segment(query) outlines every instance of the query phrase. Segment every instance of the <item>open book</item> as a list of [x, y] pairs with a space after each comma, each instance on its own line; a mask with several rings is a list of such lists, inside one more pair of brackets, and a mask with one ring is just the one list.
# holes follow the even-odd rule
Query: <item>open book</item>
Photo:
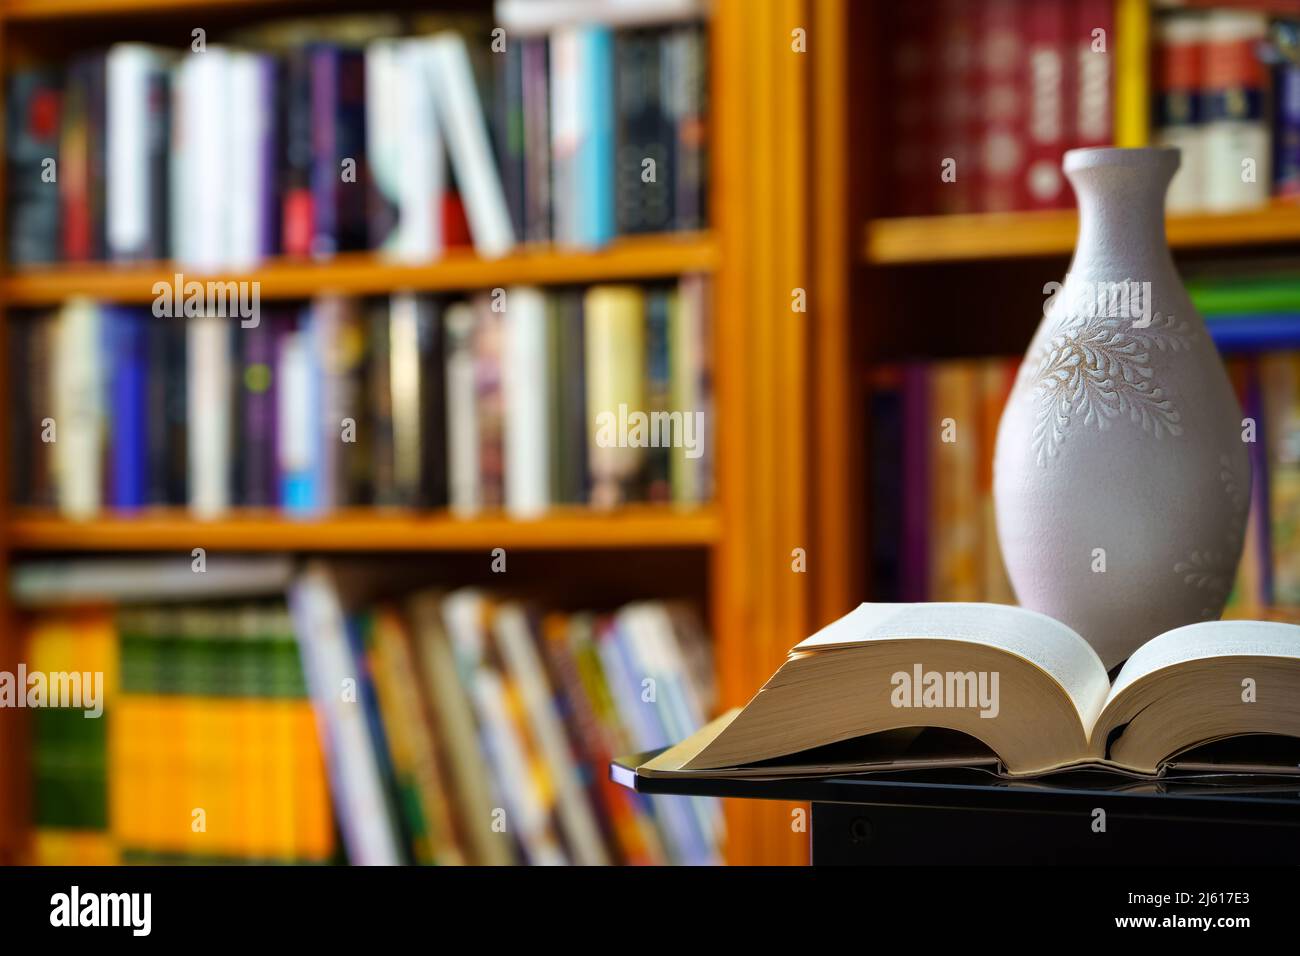
[[1070, 628], [1042, 614], [1001, 604], [865, 604], [798, 644], [754, 698], [636, 769], [643, 776], [781, 777], [979, 764], [1009, 776], [1035, 775], [1065, 768], [1092, 766], [1153, 777], [1172, 769], [1202, 772], [1300, 772], [1300, 625], [1251, 621], [1206, 622], [1178, 628], [1155, 637], [1134, 652], [1111, 685], [1105, 667], [1090, 645]]

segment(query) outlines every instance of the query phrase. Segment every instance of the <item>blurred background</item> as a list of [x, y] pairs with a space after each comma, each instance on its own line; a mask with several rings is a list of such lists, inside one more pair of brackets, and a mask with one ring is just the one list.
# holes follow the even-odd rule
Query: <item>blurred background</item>
[[[754, 693], [794, 643], [862, 600], [1014, 600], [998, 552], [990, 495], [993, 434], [1017, 363], [1041, 315], [1045, 284], [1064, 276], [1077, 222], [1060, 155], [1076, 146], [1177, 144], [1184, 159], [1169, 198], [1169, 241], [1258, 431], [1251, 531], [1229, 613], [1292, 619], [1300, 595], [1300, 207], [1300, 4], [1152, 4], [1142, 0], [591, 0], [355, 4], [340, 0], [9, 0], [0, 4], [5, 106], [3, 387], [10, 401], [0, 522], [0, 775], [0, 861], [48, 863], [799, 863], [807, 859], [804, 807], [639, 797], [608, 782], [609, 759], [667, 745]], [[50, 674], [83, 690], [79, 706], [45, 706]], [[943, 444], [936, 422], [951, 416], [973, 439]]]

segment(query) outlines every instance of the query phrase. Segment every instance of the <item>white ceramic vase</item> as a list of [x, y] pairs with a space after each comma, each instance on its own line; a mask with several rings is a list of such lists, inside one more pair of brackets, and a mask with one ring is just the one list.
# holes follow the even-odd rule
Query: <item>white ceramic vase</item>
[[1081, 220], [1075, 252], [1065, 281], [1049, 299], [1001, 419], [994, 462], [994, 493], [1001, 550], [1020, 605], [1064, 621], [1089, 641], [1110, 669], [1150, 638], [1173, 627], [1219, 617], [1232, 586], [1243, 543], [1251, 485], [1241, 412], [1219, 355], [1177, 274], [1164, 234], [1164, 196], [1180, 160], [1176, 148], [1070, 150], [1063, 167], [1075, 190]]

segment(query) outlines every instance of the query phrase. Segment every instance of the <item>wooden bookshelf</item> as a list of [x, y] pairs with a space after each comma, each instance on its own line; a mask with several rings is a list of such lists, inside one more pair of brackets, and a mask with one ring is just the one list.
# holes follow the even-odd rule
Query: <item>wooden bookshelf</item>
[[[1079, 220], [1074, 210], [996, 214], [882, 218], [870, 221], [866, 226], [861, 256], [871, 265], [898, 265], [1070, 255], [1074, 247]], [[1252, 212], [1169, 216], [1166, 232], [1172, 249], [1186, 249], [1300, 243], [1300, 206], [1280, 203]]]
[[[723, 708], [745, 703], [792, 647], [825, 620], [808, 598], [830, 574], [843, 585], [835, 551], [816, 538], [810, 502], [816, 495], [810, 388], [818, 371], [811, 357], [818, 324], [843, 297], [818, 300], [816, 282], [839, 268], [830, 261], [815, 273], [808, 210], [816, 142], [806, 134], [815, 57], [792, 50], [791, 31], [843, 19], [849, 0], [713, 0], [710, 17], [710, 224], [708, 233], [628, 238], [596, 251], [531, 248], [491, 261], [460, 251], [428, 265], [398, 265], [367, 254], [343, 254], [327, 262], [271, 261], [241, 274], [197, 275], [164, 263], [40, 268], [0, 273], [0, 310], [52, 307], [73, 296], [144, 305], [155, 299], [154, 285], [182, 272], [186, 281], [256, 281], [264, 301], [300, 299], [324, 293], [458, 292], [517, 284], [552, 285], [669, 279], [691, 272], [713, 277], [715, 503], [691, 512], [648, 506], [608, 512], [558, 510], [528, 522], [494, 514], [471, 519], [364, 509], [309, 522], [247, 511], [209, 522], [176, 511], [72, 522], [45, 514], [9, 513], [0, 494], [0, 571], [21, 554], [170, 552], [174, 550], [403, 553], [414, 563], [443, 551], [456, 561], [497, 546], [557, 552], [556, 563], [618, 550], [615, 573], [639, 590], [672, 549], [693, 549], [708, 569], [704, 586]], [[9, 63], [132, 38], [186, 43], [191, 25], [235, 25], [248, 18], [382, 9], [388, 5], [336, 0], [0, 0], [0, 62]], [[795, 864], [806, 860], [807, 832], [792, 828], [789, 805], [727, 802], [728, 861]], [[18, 787], [0, 795], [0, 862], [22, 859], [29, 812]], [[0, 777], [24, 781], [29, 777], [22, 727], [0, 712]], [[0, 588], [0, 663], [17, 659], [18, 641]], [[394, 9], [464, 10], [465, 0], [391, 0]], [[813, 315], [792, 315], [788, 306], [792, 288], [809, 290]], [[843, 242], [835, 263], [856, 259], [846, 211], [841, 209]], [[817, 344], [821, 360], [849, 361], [832, 337]], [[809, 551], [808, 573], [791, 571], [793, 548]], [[0, 358], [9, 325], [0, 321]], [[826, 381], [832, 394], [844, 377]], [[0, 362], [0, 389], [9, 367]], [[834, 208], [829, 191], [821, 205]]]
[[48, 515], [16, 513], [8, 523], [6, 539], [14, 552], [53, 551], [110, 552], [188, 550], [198, 547], [230, 552], [298, 551], [303, 552], [405, 552], [484, 551], [497, 547], [512, 549], [624, 549], [713, 546], [719, 539], [721, 524], [713, 509], [678, 511], [651, 506], [608, 512], [580, 509], [562, 510], [527, 521], [503, 515], [462, 518], [443, 513], [393, 512], [367, 508], [344, 511], [318, 520], [289, 518], [278, 512], [240, 512], [206, 522], [183, 512], [144, 512], [137, 516], [107, 517], [78, 521]]
[[468, 251], [453, 251], [441, 260], [424, 265], [394, 264], [369, 253], [343, 254], [322, 262], [277, 259], [244, 273], [200, 274], [169, 263], [119, 265], [53, 266], [12, 271], [0, 278], [0, 297], [12, 307], [52, 306], [74, 295], [121, 303], [149, 303], [156, 297], [155, 283], [172, 284], [179, 273], [185, 282], [258, 282], [259, 297], [266, 300], [303, 299], [322, 294], [359, 295], [384, 294], [399, 290], [415, 292], [461, 291], [519, 284], [538, 285], [582, 284], [621, 280], [647, 280], [715, 271], [718, 260], [716, 241], [705, 233], [622, 239], [601, 250], [565, 251], [550, 248], [528, 249], [497, 259], [484, 259]]

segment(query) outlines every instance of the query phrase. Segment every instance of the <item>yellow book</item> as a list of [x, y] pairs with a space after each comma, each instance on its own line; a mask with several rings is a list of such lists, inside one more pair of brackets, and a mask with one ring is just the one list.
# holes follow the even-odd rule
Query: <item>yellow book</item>
[[941, 362], [932, 367], [930, 382], [930, 493], [931, 537], [928, 599], [936, 601], [972, 601], [981, 599], [982, 588], [978, 486], [981, 416], [978, 401], [978, 365], [971, 361]]
[[633, 499], [650, 435], [645, 392], [645, 342], [644, 293], [637, 286], [596, 286], [587, 291], [584, 310], [587, 413], [589, 424], [589, 465], [591, 481], [591, 503], [598, 507], [613, 507]]

